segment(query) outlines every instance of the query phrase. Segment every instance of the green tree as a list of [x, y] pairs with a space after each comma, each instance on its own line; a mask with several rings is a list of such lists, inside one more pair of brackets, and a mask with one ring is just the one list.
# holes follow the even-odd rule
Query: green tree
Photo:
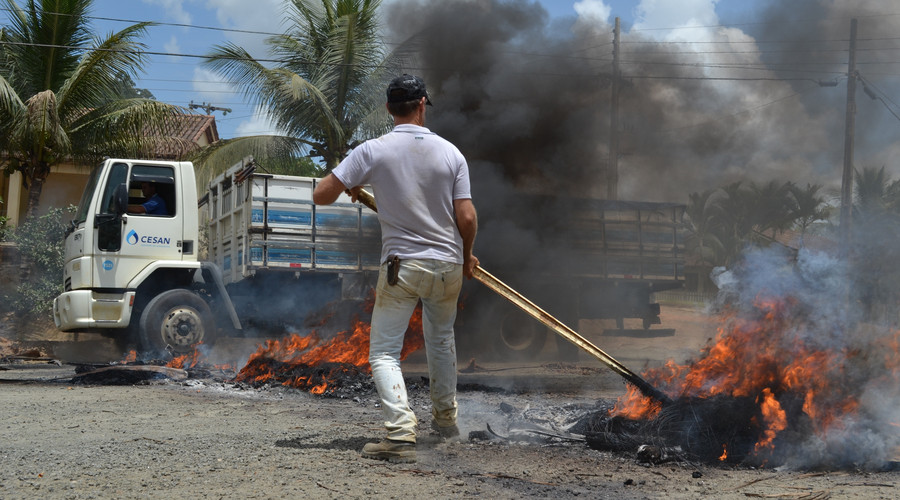
[[53, 166], [65, 161], [74, 161], [79, 164], [93, 164], [104, 155], [147, 156], [163, 145], [185, 149], [194, 146], [171, 136], [167, 131], [174, 115], [183, 112], [180, 108], [142, 97], [124, 97], [123, 92], [128, 86], [120, 82], [121, 75], [135, 75], [142, 70], [146, 61], [142, 51], [146, 46], [138, 41], [151, 23], [139, 23], [102, 38], [92, 37], [88, 21], [92, 0], [27, 0], [22, 8], [13, 0], [4, 0], [10, 21], [0, 34], [0, 149], [6, 153], [0, 160], [0, 164], [7, 172], [20, 171], [29, 189], [27, 214], [35, 214], [43, 185]]
[[827, 220], [831, 213], [831, 208], [827, 204], [825, 197], [819, 194], [823, 185], [815, 184], [807, 184], [806, 188], [802, 188], [792, 183], [789, 189], [792, 197], [792, 203], [790, 209], [790, 217], [793, 221], [795, 227], [800, 230], [801, 238], [805, 236], [810, 227], [816, 222]]
[[853, 206], [854, 216], [864, 218], [885, 215], [893, 204], [890, 196], [891, 190], [891, 181], [883, 167], [876, 169], [872, 167], [867, 167], [860, 170], [854, 170], [854, 184], [855, 198]]
[[898, 202], [898, 182], [891, 180], [884, 167], [878, 168], [868, 167], [854, 172], [854, 199], [850, 243], [850, 261], [854, 271], [857, 299], [871, 319], [879, 319], [891, 317], [896, 321], [896, 307], [900, 300], [900, 269], [896, 264], [900, 256], [900, 235], [896, 230], [900, 220], [900, 212]]
[[[747, 199], [750, 204], [749, 210], [754, 235], [758, 235], [765, 239], [774, 239], [776, 234], [789, 228], [793, 225], [792, 211], [793, 201], [791, 190], [793, 183], [787, 182], [782, 184], [774, 180], [761, 184], [750, 183], [749, 188], [750, 194]], [[772, 231], [770, 237], [762, 236], [768, 231]]]
[[686, 239], [686, 251], [692, 254], [697, 264], [714, 266], [719, 263], [725, 249], [718, 238], [714, 212], [715, 190], [708, 190], [701, 193], [693, 193], [689, 195], [689, 202], [686, 209], [688, 235]]
[[229, 81], [270, 120], [283, 135], [242, 137], [224, 141], [201, 154], [202, 163], [217, 171], [249, 155], [263, 162], [274, 156], [306, 155], [323, 159], [325, 174], [333, 168], [360, 142], [389, 131], [390, 121], [385, 109], [383, 92], [388, 79], [395, 73], [401, 59], [400, 53], [388, 53], [381, 41], [376, 13], [381, 0], [288, 0], [284, 17], [290, 23], [285, 33], [267, 38], [266, 43], [275, 65], [269, 67], [235, 44], [218, 45], [205, 61], [206, 66]]

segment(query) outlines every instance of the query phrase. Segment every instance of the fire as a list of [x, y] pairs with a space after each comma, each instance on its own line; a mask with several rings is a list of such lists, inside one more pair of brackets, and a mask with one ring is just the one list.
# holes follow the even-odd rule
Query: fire
[[[750, 420], [757, 441], [747, 453], [763, 460], [775, 450], [784, 431], [793, 425], [807, 429], [823, 440], [830, 431], [841, 430], [854, 421], [860, 410], [859, 388], [873, 379], [889, 386], [900, 381], [900, 332], [895, 332], [879, 344], [865, 348], [829, 347], [822, 338], [833, 332], [823, 332], [806, 321], [805, 308], [790, 298], [758, 297], [752, 315], [739, 315], [733, 312], [723, 316], [715, 339], [701, 353], [700, 358], [684, 366], [670, 362], [659, 368], [647, 371], [643, 376], [649, 383], [671, 396], [683, 400], [708, 400], [714, 397], [728, 397], [752, 401], [757, 410]], [[611, 415], [634, 420], [653, 420], [664, 408], [657, 402], [630, 386], [611, 411]], [[719, 461], [729, 458], [730, 445], [720, 442], [722, 451]], [[881, 365], [872, 368], [874, 358]]]
[[197, 365], [201, 357], [200, 351], [196, 348], [199, 344], [193, 346], [191, 353], [178, 356], [175, 357], [164, 366], [181, 369], [193, 368]]
[[[315, 333], [304, 336], [294, 334], [282, 340], [269, 340], [254, 353], [234, 380], [258, 384], [277, 382], [283, 385], [306, 390], [314, 394], [323, 394], [334, 390], [334, 384], [340, 377], [369, 373], [368, 352], [371, 324], [355, 318], [351, 329], [340, 333], [328, 340], [323, 340]], [[411, 317], [401, 353], [401, 360], [425, 345], [422, 330], [422, 311], [419, 305]], [[374, 302], [370, 300], [367, 307], [372, 307]]]
[[771, 447], [774, 440], [778, 433], [787, 427], [787, 422], [786, 413], [769, 388], [763, 388], [761, 399], [757, 401], [760, 405], [765, 425], [762, 438], [755, 445], [755, 451], [759, 452], [760, 450]]

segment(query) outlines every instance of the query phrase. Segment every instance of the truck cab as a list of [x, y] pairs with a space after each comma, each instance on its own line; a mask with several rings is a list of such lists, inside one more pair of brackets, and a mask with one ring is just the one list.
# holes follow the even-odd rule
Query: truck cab
[[[197, 257], [198, 226], [197, 195], [193, 166], [190, 162], [156, 161], [128, 159], [106, 159], [92, 171], [65, 240], [64, 292], [54, 300], [53, 312], [57, 327], [64, 331], [100, 331], [136, 341], [146, 350], [184, 351], [210, 337], [215, 328], [208, 302], [202, 295], [203, 272], [215, 284], [215, 271], [204, 267]], [[164, 209], [148, 213], [144, 191], [152, 191]]]

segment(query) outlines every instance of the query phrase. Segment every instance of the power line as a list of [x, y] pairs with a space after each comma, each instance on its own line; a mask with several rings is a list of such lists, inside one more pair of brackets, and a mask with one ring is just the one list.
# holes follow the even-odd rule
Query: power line
[[[45, 11], [42, 13], [64, 17], [77, 17], [93, 20], [128, 23], [133, 24], [150, 23], [157, 26], [164, 26], [179, 27], [224, 32], [231, 32], [245, 34], [253, 34], [271, 36], [280, 36], [284, 33], [278, 33], [261, 31], [219, 27], [181, 23], [176, 23], [156, 21], [146, 21], [106, 17]], [[10, 8], [0, 8], [0, 11], [13, 12], [17, 11]]]
[[894, 117], [900, 121], [900, 115], [889, 105], [885, 99], [889, 100], [896, 108], [897, 105], [889, 96], [857, 72], [857, 78], [863, 82], [863, 90], [870, 98], [879, 100], [882, 104]]

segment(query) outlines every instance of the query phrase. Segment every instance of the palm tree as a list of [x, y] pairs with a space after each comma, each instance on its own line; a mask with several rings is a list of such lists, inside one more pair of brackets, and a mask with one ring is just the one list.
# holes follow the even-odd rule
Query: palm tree
[[794, 221], [795, 227], [799, 228], [801, 235], [801, 241], [811, 226], [816, 222], [822, 220], [827, 220], [831, 212], [830, 208], [826, 203], [825, 197], [819, 194], [823, 186], [819, 184], [807, 184], [806, 188], [802, 188], [792, 183], [789, 188], [793, 201], [790, 208], [791, 212], [790, 218]]
[[686, 239], [686, 251], [693, 254], [698, 264], [713, 266], [721, 263], [724, 248], [716, 233], [717, 228], [715, 224], [714, 207], [716, 190], [708, 190], [701, 193], [693, 193], [689, 195], [689, 202], [686, 209], [688, 235]]
[[879, 169], [868, 167], [854, 171], [854, 187], [855, 193], [854, 214], [863, 218], [884, 215], [891, 203], [889, 196], [891, 182], [883, 166]]
[[210, 168], [222, 168], [245, 156], [307, 155], [322, 158], [325, 172], [330, 171], [360, 142], [388, 131], [391, 123], [384, 107], [383, 91], [388, 77], [399, 64], [400, 56], [386, 51], [379, 37], [376, 12], [381, 0], [289, 0], [286, 4], [286, 16], [291, 24], [285, 33], [270, 37], [265, 41], [276, 64], [273, 68], [256, 60], [242, 48], [234, 44], [218, 45], [204, 63], [212, 70], [232, 82], [271, 122], [283, 134], [278, 136], [256, 136], [231, 139], [205, 151], [201, 157]]
[[8, 172], [21, 171], [29, 189], [27, 214], [34, 215], [43, 185], [53, 166], [68, 160], [90, 165], [104, 155], [145, 155], [163, 143], [185, 148], [184, 143], [168, 136], [166, 130], [174, 114], [181, 112], [179, 108], [150, 99], [122, 97], [121, 75], [135, 75], [142, 70], [146, 59], [140, 51], [146, 47], [138, 41], [146, 32], [149, 23], [139, 23], [102, 38], [92, 38], [87, 16], [93, 0], [28, 0], [22, 8], [13, 0], [5, 0], [10, 24], [0, 32], [0, 151], [4, 152], [0, 164]]
[[751, 210], [754, 234], [761, 235], [770, 229], [772, 232], [771, 238], [766, 237], [762, 239], [774, 239], [777, 232], [786, 230], [793, 224], [792, 211], [793, 199], [790, 193], [794, 183], [788, 182], [782, 184], [774, 179], [764, 184], [751, 183], [749, 187], [751, 195], [748, 200], [752, 205]]

